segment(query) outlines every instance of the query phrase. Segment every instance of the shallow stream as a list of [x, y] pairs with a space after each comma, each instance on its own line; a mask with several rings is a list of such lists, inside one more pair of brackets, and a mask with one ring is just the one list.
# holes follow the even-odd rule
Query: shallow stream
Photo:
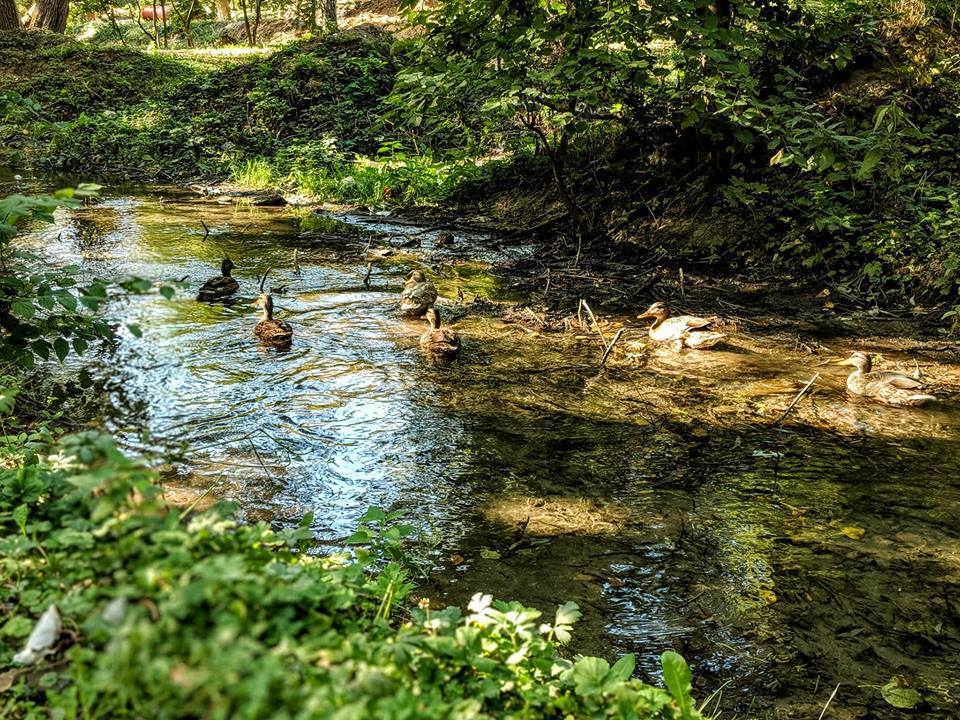
[[[830, 365], [854, 347], [882, 350], [886, 367], [918, 365], [949, 394], [958, 387], [957, 356], [910, 353], [908, 341], [822, 339], [831, 352], [811, 355], [786, 334], [741, 333], [724, 351], [678, 354], [644, 347], [642, 328], [632, 326], [605, 370], [597, 369], [599, 349], [592, 331], [542, 334], [487, 314], [464, 314], [456, 303], [457, 290], [498, 301], [519, 299], [506, 279], [488, 271], [489, 243], [460, 233], [453, 248], [434, 248], [435, 233], [377, 217], [308, 215], [288, 208], [259, 208], [160, 189], [108, 195], [93, 207], [57, 212], [57, 223], [24, 235], [21, 242], [54, 265], [75, 264], [100, 277], [140, 276], [154, 281], [186, 280], [173, 301], [154, 294], [112, 301], [107, 315], [142, 327], [142, 339], [123, 329], [120, 343], [92, 360], [92, 373], [108, 382], [108, 426], [131, 448], [152, 451], [189, 450], [166, 473], [166, 493], [182, 504], [223, 497], [237, 502], [246, 517], [293, 525], [313, 511], [317, 537], [333, 542], [349, 534], [369, 506], [403, 510], [425, 532], [424, 551], [436, 567], [421, 589], [435, 604], [464, 603], [479, 590], [549, 610], [571, 598], [585, 610], [572, 650], [612, 656], [634, 651], [642, 675], [655, 681], [659, 653], [673, 647], [693, 665], [697, 695], [728, 717], [816, 718], [839, 683], [825, 718], [897, 718], [905, 715], [884, 702], [880, 688], [896, 675], [926, 699], [914, 717], [960, 717], [960, 400], [921, 410], [893, 410], [850, 400], [842, 393], [844, 369]], [[403, 277], [412, 267], [425, 267], [438, 278], [442, 301], [464, 341], [462, 358], [450, 368], [432, 367], [416, 345], [423, 323], [400, 320], [394, 310]], [[280, 316], [294, 326], [294, 343], [287, 351], [262, 347], [252, 335], [257, 274], [269, 268]], [[242, 292], [235, 304], [199, 304], [192, 295], [226, 253], [235, 261]], [[417, 249], [372, 259], [366, 249], [420, 238]], [[774, 423], [814, 372], [822, 376], [781, 426]]]

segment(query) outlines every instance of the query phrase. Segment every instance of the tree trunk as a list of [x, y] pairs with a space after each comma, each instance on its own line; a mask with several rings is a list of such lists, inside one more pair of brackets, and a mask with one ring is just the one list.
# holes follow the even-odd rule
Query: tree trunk
[[230, 0], [216, 0], [216, 11], [217, 19], [221, 21], [231, 21], [231, 4]]
[[58, 33], [62, 33], [66, 30], [69, 11], [69, 0], [38, 0], [35, 13], [31, 19], [30, 28], [43, 29]]
[[337, 0], [323, 0], [323, 7], [325, 31], [328, 32], [336, 32], [338, 28], [337, 7]]
[[16, 5], [14, 0], [0, 0], [0, 30], [14, 31], [21, 29], [20, 21]]

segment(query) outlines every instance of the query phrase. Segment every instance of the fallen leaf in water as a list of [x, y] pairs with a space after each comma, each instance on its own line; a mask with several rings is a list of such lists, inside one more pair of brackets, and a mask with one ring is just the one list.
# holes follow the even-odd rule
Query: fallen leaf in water
[[816, 297], [820, 299], [822, 299], [830, 296], [830, 294], [831, 294], [829, 289], [823, 289]]
[[499, 552], [485, 547], [480, 549], [480, 554], [481, 558], [486, 559], [498, 559], [501, 557]]
[[455, 554], [450, 557], [450, 562], [456, 565], [459, 565], [463, 563], [465, 559], [462, 555]]
[[60, 615], [56, 605], [50, 605], [36, 623], [23, 649], [13, 657], [13, 662], [22, 665], [33, 665], [49, 652], [61, 634], [62, 626]]
[[759, 592], [760, 597], [769, 605], [776, 603], [778, 599], [777, 595], [773, 591], [766, 589], [761, 589]]
[[896, 708], [903, 709], [909, 709], [914, 707], [922, 701], [922, 696], [915, 690], [904, 686], [898, 678], [892, 678], [889, 682], [881, 688], [881, 693], [885, 701], [890, 705]]
[[823, 304], [824, 309], [831, 310], [835, 307], [835, 306], [834, 302], [828, 301]]
[[852, 526], [848, 526], [841, 529], [841, 533], [847, 537], [853, 540], [858, 540], [862, 539], [865, 534], [865, 530], [862, 528]]
[[0, 674], [0, 694], [10, 689], [15, 682], [19, 672], [15, 670], [10, 670]]

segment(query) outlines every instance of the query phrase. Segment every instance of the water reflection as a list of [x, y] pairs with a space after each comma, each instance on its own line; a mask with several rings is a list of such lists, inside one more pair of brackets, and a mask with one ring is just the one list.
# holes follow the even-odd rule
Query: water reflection
[[[470, 237], [437, 252], [424, 232], [425, 256], [378, 259], [365, 287], [368, 241], [418, 232], [408, 225], [364, 217], [357, 232], [325, 221], [304, 227], [291, 211], [134, 195], [106, 199], [95, 207], [57, 213], [57, 224], [24, 237], [24, 243], [58, 264], [76, 263], [98, 276], [140, 275], [160, 282], [187, 277], [187, 289], [171, 302], [152, 295], [115, 301], [109, 315], [142, 326], [142, 339], [125, 332], [118, 347], [97, 361], [111, 388], [109, 427], [138, 449], [191, 448], [169, 477], [170, 493], [191, 502], [206, 493], [236, 500], [248, 517], [293, 523], [312, 510], [317, 534], [330, 540], [347, 535], [369, 505], [400, 508], [441, 537], [440, 571], [423, 590], [441, 600], [462, 603], [479, 589], [549, 608], [571, 597], [586, 610], [576, 649], [604, 654], [638, 652], [642, 672], [653, 675], [660, 651], [673, 646], [691, 659], [702, 690], [732, 680], [724, 707], [750, 714], [777, 704], [785, 717], [810, 716], [837, 682], [848, 683], [831, 705], [842, 717], [895, 717], [874, 688], [896, 673], [909, 675], [941, 718], [960, 690], [950, 667], [960, 651], [956, 591], [960, 584], [960, 546], [954, 522], [960, 511], [960, 417], [949, 404], [927, 411], [887, 409], [843, 397], [843, 372], [774, 338], [740, 337], [732, 348], [710, 354], [659, 352], [633, 342], [634, 358], [616, 357], [605, 371], [596, 370], [597, 346], [591, 337], [537, 337], [493, 318], [465, 317], [455, 324], [465, 343], [460, 359], [448, 367], [431, 366], [416, 344], [423, 324], [397, 319], [394, 300], [413, 261], [438, 269], [441, 295], [452, 303], [457, 291], [503, 297], [504, 287], [471, 257]], [[266, 349], [254, 340], [256, 277], [270, 266], [278, 316], [295, 328], [289, 350]], [[241, 289], [235, 304], [197, 304], [191, 296], [226, 254], [234, 258]], [[822, 373], [812, 397], [797, 406], [783, 429], [772, 422], [814, 372]], [[940, 380], [955, 384], [960, 372], [945, 364]], [[850, 526], [864, 531], [857, 541], [842, 532]]]

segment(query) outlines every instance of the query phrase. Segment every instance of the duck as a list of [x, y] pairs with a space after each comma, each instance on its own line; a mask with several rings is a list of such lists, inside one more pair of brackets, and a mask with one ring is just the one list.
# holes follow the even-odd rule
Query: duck
[[429, 353], [451, 358], [459, 353], [461, 346], [461, 341], [458, 335], [448, 328], [441, 328], [440, 311], [435, 307], [430, 307], [425, 314], [425, 318], [429, 325], [429, 329], [421, 335], [419, 342], [422, 348]]
[[455, 237], [453, 233], [449, 231], [441, 231], [436, 235], [435, 244], [436, 247], [443, 247], [451, 245], [455, 243]]
[[429, 281], [421, 270], [413, 270], [405, 277], [405, 285], [400, 297], [400, 311], [405, 317], [414, 318], [423, 317], [429, 308], [433, 306], [438, 296], [436, 288], [433, 283]]
[[210, 278], [200, 288], [197, 295], [197, 300], [207, 302], [225, 299], [237, 292], [239, 288], [238, 281], [231, 276], [232, 269], [236, 266], [229, 257], [225, 257], [221, 264], [221, 274]]
[[260, 282], [260, 294], [258, 298], [253, 304], [263, 310], [262, 318], [254, 328], [253, 333], [263, 342], [275, 345], [285, 345], [291, 343], [293, 331], [290, 325], [284, 321], [273, 318], [274, 307], [272, 296], [269, 292], [264, 290], [264, 285], [269, 269]]
[[685, 315], [671, 317], [669, 308], [665, 303], [655, 302], [642, 314], [637, 319], [653, 318], [654, 322], [649, 329], [649, 335], [652, 340], [659, 342], [673, 342], [677, 351], [681, 350], [685, 347], [695, 349], [707, 349], [715, 346], [728, 337], [725, 333], [705, 330], [712, 324], [712, 320], [695, 316]]
[[871, 399], [891, 406], [900, 407], [920, 406], [938, 399], [934, 396], [920, 392], [925, 385], [918, 379], [896, 371], [872, 371], [872, 355], [861, 352], [854, 352], [850, 357], [837, 363], [841, 365], [849, 365], [855, 368], [847, 378], [846, 387], [851, 394]]

